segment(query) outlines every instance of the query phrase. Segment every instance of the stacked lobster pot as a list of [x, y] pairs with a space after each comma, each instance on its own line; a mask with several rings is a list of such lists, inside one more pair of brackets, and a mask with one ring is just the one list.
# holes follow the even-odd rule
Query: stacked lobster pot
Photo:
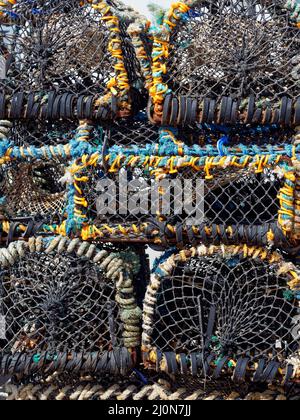
[[[73, 203], [70, 199], [73, 180], [68, 169], [80, 158], [102, 152], [108, 144], [111, 126], [119, 121], [126, 125], [145, 103], [145, 90], [139, 64], [127, 30], [136, 17], [134, 12], [112, 2], [68, 0], [38, 1], [20, 1], [1, 2], [1, 55], [3, 63], [1, 81], [1, 129], [1, 291], [0, 376], [17, 377], [20, 384], [30, 381], [35, 384], [52, 375], [65, 375], [66, 383], [81, 375], [126, 376], [136, 365], [141, 342], [141, 307], [149, 269], [145, 248], [119, 243], [112, 245], [83, 241], [80, 231], [73, 230], [69, 236], [56, 234], [71, 216]], [[76, 204], [82, 203], [78, 197]]]
[[298, 5], [293, 2], [251, 1], [189, 1], [175, 5], [149, 30], [153, 40], [152, 62], [153, 83], [149, 91], [148, 118], [156, 125], [173, 127], [162, 134], [166, 147], [173, 142], [174, 158], [170, 158], [162, 172], [190, 179], [202, 180], [202, 202], [194, 195], [190, 196], [193, 210], [201, 203], [202, 217], [191, 220], [175, 218], [175, 223], [157, 223], [161, 243], [169, 246], [175, 242], [179, 250], [167, 254], [158, 261], [146, 293], [143, 316], [143, 336], [142, 343], [144, 363], [148, 367], [174, 375], [192, 375], [196, 377], [217, 379], [227, 374], [236, 382], [287, 382], [299, 380], [299, 270], [296, 264], [299, 248], [299, 125], [300, 121], [299, 72], [299, 31], [296, 24]]
[[[269, 384], [295, 390], [300, 378], [300, 270], [298, 265], [300, 245], [300, 101], [299, 8], [297, 2], [248, 0], [234, 1], [189, 1], [174, 3], [168, 11], [157, 10], [152, 23], [117, 0], [33, 0], [3, 0], [0, 4], [1, 31], [0, 126], [1, 216], [0, 281], [0, 376], [8, 377], [10, 398], [55, 398], [93, 398], [144, 399], [203, 398], [203, 384], [221, 389], [225, 397], [230, 389], [266, 389]], [[160, 252], [151, 274], [147, 247]]]

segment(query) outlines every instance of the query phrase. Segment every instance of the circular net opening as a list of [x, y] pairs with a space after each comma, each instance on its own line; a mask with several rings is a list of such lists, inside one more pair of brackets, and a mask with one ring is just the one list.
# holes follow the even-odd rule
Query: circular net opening
[[120, 321], [118, 305], [115, 300], [115, 284], [107, 279], [101, 269], [85, 259], [76, 257], [66, 253], [58, 254], [35, 253], [28, 255], [8, 269], [2, 270], [0, 294], [0, 312], [4, 326], [0, 342], [3, 355], [15, 355], [19, 353], [34, 355], [46, 352], [55, 356], [59, 352], [91, 353], [109, 351], [122, 345], [122, 325]]
[[158, 293], [153, 327], [152, 346], [163, 352], [190, 353], [194, 352], [214, 355], [216, 360], [226, 356], [234, 360], [247, 356], [253, 362], [262, 359], [284, 361], [298, 349], [299, 344], [293, 332], [293, 321], [297, 314], [296, 299], [287, 287], [286, 278], [277, 275], [278, 267], [268, 264], [256, 259], [247, 259], [237, 256], [225, 258], [221, 256], [193, 258], [188, 263], [178, 263], [171, 277], [163, 279]]

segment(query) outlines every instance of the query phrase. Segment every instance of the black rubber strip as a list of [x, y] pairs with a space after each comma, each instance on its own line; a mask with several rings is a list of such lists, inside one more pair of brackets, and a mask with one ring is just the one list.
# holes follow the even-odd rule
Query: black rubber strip
[[214, 369], [213, 377], [214, 379], [218, 379], [221, 376], [223, 369], [228, 361], [229, 361], [229, 357], [227, 356], [225, 356], [219, 361], [217, 366], [215, 370]]
[[294, 125], [297, 126], [299, 126], [300, 124], [300, 97], [299, 97], [296, 102], [295, 105], [294, 121]]
[[208, 120], [209, 113], [210, 109], [210, 99], [206, 98], [205, 98], [203, 102], [203, 108], [202, 110], [201, 121], [199, 121], [203, 124], [207, 122]]
[[238, 102], [234, 101], [232, 105], [231, 117], [230, 122], [232, 124], [236, 124], [238, 119]]
[[102, 114], [102, 118], [105, 122], [106, 121], [109, 119], [109, 111], [107, 107], [106, 106], [103, 110]]
[[179, 107], [178, 100], [175, 96], [172, 100], [171, 114], [170, 117], [170, 124], [171, 126], [175, 126], [177, 122]]
[[5, 93], [0, 93], [0, 117], [1, 119], [5, 119], [6, 117], [6, 100]]
[[187, 229], [187, 234], [189, 241], [189, 245], [190, 243], [193, 247], [194, 246], [198, 245], [198, 242], [196, 238], [195, 237], [194, 230], [193, 232], [193, 227], [191, 226], [187, 226], [186, 231]]
[[112, 95], [111, 100], [111, 109], [112, 115], [114, 118], [117, 114], [118, 108], [118, 100], [116, 96], [114, 95]]
[[193, 353], [190, 354], [191, 366], [191, 370], [192, 376], [197, 376], [198, 372], [198, 365], [197, 358], [197, 354], [193, 352]]
[[11, 101], [11, 107], [10, 114], [10, 118], [15, 119], [20, 119], [21, 117], [22, 109], [23, 107], [24, 93], [20, 92], [14, 95]]
[[247, 368], [249, 361], [249, 359], [247, 358], [240, 358], [237, 363], [234, 373], [233, 378], [234, 376], [234, 381], [239, 382], [243, 382], [245, 379]]
[[272, 383], [277, 375], [281, 364], [275, 361], [271, 361], [267, 366], [263, 374], [263, 379], [262, 377], [263, 382], [267, 382]]
[[[16, 371], [16, 368], [19, 362], [19, 361], [22, 357], [22, 353], [16, 354], [15, 354], [13, 358], [12, 357], [10, 364], [6, 363], [6, 368], [4, 369], [8, 371], [6, 373], [10, 375], [14, 375]], [[9, 358], [7, 358], [7, 363], [9, 360]]]
[[47, 104], [45, 103], [43, 104], [41, 104], [40, 109], [40, 119], [45, 120], [47, 119]]
[[33, 108], [35, 100], [35, 94], [32, 92], [28, 94], [26, 110], [25, 114], [25, 118], [27, 119], [31, 119], [32, 108]]
[[265, 359], [260, 359], [258, 365], [258, 366], [256, 370], [253, 378], [253, 382], [258, 383], [258, 382], [262, 382], [263, 377], [263, 373], [264, 373], [267, 363]]
[[85, 118], [90, 119], [94, 118], [93, 117], [94, 99], [96, 98], [93, 96], [89, 96], [85, 104], [85, 111], [84, 109]]
[[210, 102], [210, 106], [207, 122], [210, 124], [214, 122], [215, 120], [216, 104], [216, 100], [212, 99]]
[[60, 102], [62, 98], [62, 95], [58, 95], [54, 101], [53, 107], [52, 110], [52, 119], [54, 120], [59, 119], [60, 111]]
[[272, 124], [278, 124], [280, 120], [280, 111], [278, 109], [274, 109], [273, 112], [272, 120]]
[[184, 121], [184, 125], [186, 125], [190, 126], [192, 123], [192, 109], [193, 99], [191, 98], [187, 98], [186, 105], [186, 111]]
[[147, 112], [148, 119], [152, 124], [156, 125], [156, 122], [153, 117], [152, 113], [153, 109], [153, 105], [152, 100], [153, 99], [149, 98], [146, 110]]
[[176, 236], [177, 246], [179, 249], [183, 249], [184, 248], [183, 233], [183, 226], [184, 225], [180, 224], [176, 226]]
[[268, 107], [264, 110], [263, 123], [263, 124], [268, 125], [266, 124], [270, 124], [272, 117], [272, 109], [269, 107]]
[[187, 360], [187, 356], [184, 354], [180, 354], [180, 364], [181, 374], [183, 375], [187, 375], [188, 373]]
[[227, 100], [226, 110], [224, 120], [225, 124], [227, 124], [231, 122], [232, 110], [233, 102], [232, 98], [228, 97]]
[[40, 108], [40, 103], [36, 102], [33, 106], [31, 110], [30, 117], [32, 119], [37, 119], [39, 118]]
[[70, 94], [68, 93], [64, 93], [62, 96], [60, 103], [59, 119], [60, 118], [66, 118], [66, 106], [67, 100]]
[[226, 112], [227, 106], [227, 102], [228, 98], [227, 97], [223, 97], [221, 101], [220, 110], [219, 109], [218, 123], [220, 124], [224, 124]]
[[176, 358], [176, 354], [173, 352], [167, 352], [163, 354], [166, 360], [167, 368], [167, 372], [170, 374], [177, 374], [178, 372], [178, 370]]
[[285, 124], [286, 117], [286, 113], [287, 109], [288, 99], [287, 97], [283, 97], [281, 101], [280, 110], [280, 115], [279, 120], [280, 124]]
[[205, 348], [208, 349], [211, 343], [213, 332], [216, 320], [216, 309], [215, 305], [212, 305], [210, 309], [210, 311], [208, 321], [206, 336]]
[[177, 123], [179, 126], [182, 125], [183, 120], [184, 120], [186, 109], [186, 97], [180, 96], [179, 99], [179, 111]]
[[13, 242], [14, 237], [17, 229], [20, 224], [20, 222], [12, 222], [10, 225], [8, 234], [7, 239], [7, 246], [12, 242]]
[[54, 91], [49, 93], [48, 98], [47, 115], [47, 119], [51, 119], [52, 117], [52, 112], [55, 99], [56, 95], [56, 91], [55, 93]]
[[214, 354], [210, 354], [209, 356], [204, 357], [204, 362], [203, 371], [206, 376], [210, 376], [213, 374], [211, 373], [212, 369], [211, 365], [215, 360], [215, 356]]
[[253, 115], [254, 117], [255, 107], [255, 99], [254, 95], [252, 95], [249, 97], [249, 101], [248, 106], [246, 119], [245, 123], [248, 124], [252, 123]]
[[102, 105], [98, 108], [96, 117], [98, 121], [102, 121], [104, 109], [104, 105]]
[[84, 104], [86, 96], [82, 95], [80, 95], [77, 101], [77, 118], [81, 120], [82, 119], [84, 119]]
[[97, 364], [99, 357], [99, 352], [95, 352], [91, 354], [91, 370], [89, 370], [93, 373], [97, 372], [96, 371]]
[[198, 115], [198, 102], [195, 98], [195, 101], [194, 99], [192, 103], [191, 118], [191, 124], [195, 124], [195, 123], [199, 121], [197, 121]]
[[70, 94], [67, 98], [66, 102], [66, 106], [65, 115], [67, 119], [72, 119], [73, 117], [73, 106], [75, 102], [76, 98], [76, 95], [72, 94]]
[[288, 98], [286, 111], [285, 124], [286, 126], [290, 126], [292, 121], [293, 102], [292, 99]]
[[288, 365], [286, 368], [286, 374], [284, 380], [284, 384], [288, 384], [293, 377], [294, 375], [294, 366], [292, 365]]
[[261, 122], [262, 116], [263, 113], [262, 108], [257, 108], [254, 114], [253, 119], [253, 123], [255, 124], [259, 124]]
[[156, 371], [159, 372], [160, 372], [160, 368], [162, 360], [162, 358], [163, 356], [161, 351], [157, 350], [156, 353]]
[[163, 110], [162, 119], [162, 125], [164, 126], [169, 125], [170, 110], [172, 101], [172, 95], [167, 95], [164, 100]]

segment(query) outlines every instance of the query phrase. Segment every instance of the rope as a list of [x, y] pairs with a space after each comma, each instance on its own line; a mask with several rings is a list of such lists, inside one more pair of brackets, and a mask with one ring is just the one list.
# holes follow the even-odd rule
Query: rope
[[170, 384], [165, 381], [159, 381], [157, 383], [143, 387], [133, 384], [123, 385], [116, 384], [105, 388], [100, 384], [92, 382], [83, 382], [76, 385], [71, 385], [61, 386], [54, 384], [40, 384], [36, 385], [32, 384], [19, 386], [11, 384], [6, 385], [4, 391], [6, 395], [6, 400], [68, 400], [72, 401], [77, 400], [109, 400], [124, 401], [131, 400], [135, 401], [148, 400], [152, 401], [156, 400], [167, 401], [172, 401], [179, 400], [183, 401], [204, 400], [284, 400], [288, 399], [284, 390], [280, 388], [272, 387], [263, 392], [254, 392], [246, 393], [246, 397], [242, 392], [234, 391], [219, 391], [217, 390], [209, 392], [202, 388], [192, 392], [184, 387], [173, 391]]

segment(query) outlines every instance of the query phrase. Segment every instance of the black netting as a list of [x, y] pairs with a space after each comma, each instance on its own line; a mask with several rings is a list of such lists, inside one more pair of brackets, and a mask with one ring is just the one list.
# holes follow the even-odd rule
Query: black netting
[[[27, 121], [26, 123], [18, 121], [14, 121], [8, 137], [12, 141], [14, 145], [22, 147], [36, 146], [37, 147], [62, 145], [66, 145], [76, 138], [79, 122], [70, 120], [68, 121], [47, 122], [33, 121]], [[89, 141], [92, 145], [97, 146], [103, 143], [105, 128], [95, 124], [95, 126], [90, 128]]]
[[[113, 146], [139, 146], [140, 148], [148, 144], [155, 144], [159, 141], [158, 128], [154, 126], [148, 122], [144, 113], [142, 113], [134, 119], [130, 120], [122, 121], [118, 121], [118, 122], [108, 126], [110, 130], [110, 140], [108, 145]], [[136, 153], [139, 149], [135, 149]]]
[[199, 99], [207, 98], [220, 100], [224, 95], [236, 99], [244, 99], [253, 94], [256, 100], [275, 106], [283, 95], [295, 100], [299, 95], [299, 76], [298, 72], [299, 52], [299, 30], [290, 23], [290, 11], [284, 10], [282, 1], [265, 1], [251, 0], [239, 1], [210, 0], [197, 2], [178, 26], [171, 40], [171, 50], [169, 62], [168, 84], [175, 94], [188, 96]]
[[9, 139], [17, 146], [25, 146], [23, 147], [34, 146], [41, 147], [45, 145], [50, 145], [65, 144], [72, 140], [75, 136], [78, 123], [69, 121], [70, 122], [46, 123], [40, 123], [36, 121], [20, 122], [15, 121], [13, 124], [10, 132]]
[[[198, 124], [198, 126], [179, 128], [177, 137], [187, 145], [197, 145], [204, 146], [217, 144], [220, 139], [225, 135], [227, 138], [227, 146], [232, 145], [258, 146], [273, 145], [279, 146], [282, 145], [291, 144], [295, 135], [295, 131], [292, 129], [287, 129], [280, 128], [276, 125], [261, 126], [255, 127], [254, 126], [248, 127], [239, 125], [225, 126]], [[246, 150], [244, 154], [248, 154]]]
[[[117, 109], [116, 88], [122, 90], [121, 108], [128, 107], [128, 93], [130, 88], [138, 107], [137, 92], [142, 89], [139, 65], [134, 52], [134, 48], [127, 33], [127, 23], [125, 19], [117, 20], [118, 11], [113, 2], [107, 2], [111, 9], [105, 17], [91, 6], [76, 0], [63, 0], [47, 2], [37, 0], [33, 2], [18, 2], [13, 6], [12, 13], [0, 29], [1, 45], [0, 43], [2, 61], [0, 82], [1, 94], [1, 115], [14, 119], [42, 119], [95, 118], [105, 120], [116, 115]], [[114, 98], [107, 97], [102, 103], [96, 101], [107, 94], [112, 86], [116, 87], [113, 92]], [[120, 86], [115, 86], [117, 78], [126, 84]], [[121, 44], [115, 42], [119, 36]], [[121, 52], [115, 57], [119, 47]], [[101, 11], [106, 14], [107, 7]]]
[[64, 209], [66, 204], [66, 196], [65, 187], [60, 183], [60, 179], [64, 174], [64, 165], [54, 161], [50, 163], [36, 162], [13, 163], [2, 166], [1, 171], [1, 186], [0, 186], [2, 201], [1, 205], [2, 209], [1, 213], [9, 217], [31, 216], [54, 222], [62, 218]]
[[[51, 373], [56, 370], [66, 372], [77, 372], [81, 369], [86, 372], [105, 370], [111, 360], [111, 351], [116, 351], [115, 365], [125, 369], [128, 356], [126, 349], [127, 359], [122, 353], [124, 345], [122, 337], [123, 327], [120, 317], [119, 306], [116, 301], [116, 293], [114, 281], [110, 280], [98, 266], [90, 262], [85, 258], [80, 258], [63, 252], [59, 254], [34, 252], [29, 254], [9, 268], [2, 270], [0, 291], [1, 337], [0, 343], [3, 374], [13, 374], [18, 373], [22, 375], [39, 374], [44, 372]], [[121, 356], [117, 359], [117, 351]]]
[[187, 169], [158, 180], [146, 173], [143, 168], [129, 169], [124, 168], [114, 173], [105, 174], [99, 166], [95, 168], [87, 167], [79, 175], [88, 177], [88, 182], [79, 183], [80, 187], [88, 205], [83, 211], [89, 221], [93, 224], [100, 225], [108, 222], [113, 223], [134, 223], [139, 224], [152, 218], [157, 217], [172, 224], [187, 222], [191, 225], [207, 224], [244, 225], [260, 225], [277, 222], [280, 205], [278, 197], [283, 184], [281, 174], [273, 169], [266, 169], [261, 173], [257, 173], [253, 170], [233, 168], [212, 170], [213, 179], [207, 180], [204, 173]]
[[185, 355], [196, 354], [205, 361], [209, 355], [214, 355], [210, 360], [216, 368], [224, 356], [233, 361], [242, 358], [247, 358], [249, 364], [265, 359], [269, 361], [276, 361], [284, 365], [288, 357], [293, 355], [298, 349], [299, 344], [293, 331], [294, 320], [297, 315], [297, 303], [287, 286], [287, 279], [277, 274], [278, 268], [257, 259], [247, 259], [238, 256], [226, 257], [217, 255], [193, 259], [184, 263], [178, 263], [171, 276], [163, 279], [157, 292], [151, 346], [164, 353], [173, 352]]
[[[11, 93], [18, 91], [26, 92], [35, 91], [40, 92], [53, 90], [78, 94], [103, 94], [107, 90], [106, 86], [113, 72], [113, 60], [108, 49], [108, 45], [110, 38], [109, 30], [101, 19], [101, 15], [93, 10], [90, 5], [81, 6], [79, 1], [75, 0], [48, 2], [38, 0], [33, 2], [19, 2], [14, 6], [13, 10], [16, 15], [9, 26], [4, 26], [3, 30], [7, 31], [3, 39], [2, 54], [7, 57], [6, 68], [6, 76], [1, 84]], [[124, 43], [125, 59], [128, 63], [131, 79], [135, 79], [134, 70], [135, 72], [132, 48], [128, 43]], [[122, 34], [123, 40], [127, 39], [124, 27]]]

